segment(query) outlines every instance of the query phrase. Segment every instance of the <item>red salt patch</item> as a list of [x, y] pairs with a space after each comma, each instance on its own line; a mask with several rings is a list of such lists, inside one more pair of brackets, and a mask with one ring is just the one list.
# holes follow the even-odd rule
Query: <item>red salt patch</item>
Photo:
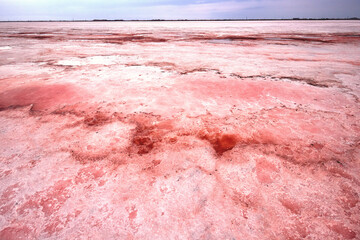
[[153, 160], [152, 162], [154, 166], [156, 166], [160, 164], [161, 162], [161, 160]]
[[105, 185], [106, 181], [107, 180], [102, 180], [98, 182], [98, 186], [102, 186]]
[[132, 142], [139, 147], [138, 154], [144, 154], [148, 153], [154, 148], [154, 144], [155, 142], [151, 137], [145, 136], [138, 136], [134, 137]]
[[5, 205], [0, 208], [0, 214], [3, 215], [7, 214], [8, 213], [13, 209], [14, 205], [14, 203], [10, 203], [10, 204]]
[[169, 132], [173, 129], [173, 125], [171, 120], [167, 120], [161, 121], [155, 125], [151, 123], [157, 120], [154, 116], [136, 116], [132, 121], [136, 123], [137, 126], [133, 135], [132, 140], [132, 146], [129, 148], [131, 149], [135, 147], [136, 152], [141, 155], [146, 154], [152, 151], [156, 144], [162, 141], [164, 135]]
[[217, 137], [215, 142], [213, 144], [214, 150], [219, 154], [221, 154], [225, 152], [226, 151], [230, 150], [236, 146], [237, 140], [236, 136], [232, 134], [222, 134], [222, 135]]
[[48, 233], [50, 235], [51, 235], [63, 229], [64, 228], [63, 226], [63, 222], [59, 219], [61, 218], [57, 216], [56, 218], [49, 223], [46, 224], [45, 227], [44, 231]]
[[161, 163], [161, 160], [154, 160], [150, 163], [152, 164], [148, 167], [143, 169], [144, 170], [152, 170], [158, 165]]
[[78, 216], [81, 212], [82, 211], [76, 210], [74, 212], [70, 213], [65, 216], [55, 216], [55, 218], [49, 218], [49, 221], [46, 223], [44, 231], [51, 235], [55, 234], [60, 231], [67, 227], [68, 223]]
[[15, 196], [16, 192], [16, 189], [19, 188], [20, 184], [19, 183], [15, 183], [17, 184], [14, 184], [5, 189], [5, 190], [2, 194], [0, 200], [0, 214], [4, 215], [5, 214], [10, 212], [13, 208], [15, 204], [13, 200]]
[[45, 215], [50, 215], [57, 211], [57, 210], [61, 208], [61, 207], [70, 196], [68, 194], [69, 190], [66, 189], [71, 185], [71, 180], [61, 180], [56, 183], [47, 193], [39, 202]]
[[0, 179], [4, 177], [9, 176], [12, 172], [12, 170], [0, 170]]
[[301, 212], [301, 205], [294, 200], [293, 199], [285, 198], [280, 198], [279, 200], [283, 206], [289, 210], [293, 213], [296, 214], [300, 214]]
[[234, 148], [238, 142], [237, 136], [233, 134], [212, 133], [208, 134], [204, 133], [200, 133], [199, 136], [200, 138], [208, 141], [212, 146], [215, 151], [218, 155], [222, 155], [225, 152], [230, 150]]
[[21, 226], [17, 227], [7, 227], [3, 229], [0, 233], [0, 239], [9, 240], [28, 239], [33, 239], [33, 237], [31, 231], [28, 227], [24, 226]]
[[93, 115], [89, 115], [85, 116], [84, 121], [85, 124], [89, 126], [98, 126], [103, 125], [110, 122], [111, 121], [111, 117], [101, 112], [97, 112]]
[[358, 184], [359, 184], [359, 182], [356, 178], [349, 174], [350, 173], [345, 172], [344, 168], [341, 166], [327, 166], [327, 171], [335, 176], [342, 177], [353, 181]]
[[82, 183], [92, 180], [96, 180], [101, 177], [105, 174], [103, 170], [96, 167], [97, 166], [91, 165], [90, 166], [80, 169], [76, 177], [75, 178], [75, 184]]
[[6, 188], [6, 189], [2, 194], [0, 200], [0, 205], [3, 204], [7, 203], [14, 198], [16, 191], [17, 187], [18, 189], [20, 185], [21, 184], [17, 183], [15, 184], [14, 184]]
[[258, 200], [255, 195], [250, 194], [246, 194], [238, 192], [235, 191], [231, 198], [237, 206], [238, 204], [244, 207], [245, 208], [252, 208], [256, 207]]
[[169, 139], [169, 142], [173, 144], [177, 142], [177, 138], [175, 137], [173, 137]]
[[137, 214], [137, 210], [136, 209], [132, 209], [132, 210], [129, 214], [129, 219], [132, 220], [136, 218]]
[[263, 158], [262, 159], [258, 159], [256, 162], [256, 172], [258, 181], [262, 183], [272, 183], [273, 181], [273, 173], [278, 171], [275, 165], [267, 161]]
[[34, 195], [18, 209], [19, 214], [23, 214], [26, 209], [33, 209], [33, 208], [37, 209], [41, 207], [46, 216], [51, 215], [61, 208], [62, 206], [71, 195], [68, 195], [69, 191], [67, 188], [72, 184], [72, 180], [61, 180], [57, 182], [51, 187], [47, 190], [39, 192]]
[[330, 229], [335, 232], [341, 235], [345, 239], [355, 239], [357, 234], [355, 232], [348, 228], [343, 225], [344, 224], [339, 223], [337, 224], [336, 224], [329, 226]]
[[322, 144], [318, 143], [315, 143], [311, 144], [311, 146], [318, 150], [320, 150], [325, 146]]
[[284, 234], [288, 240], [297, 240], [306, 238], [309, 234], [309, 233], [305, 224], [298, 220], [296, 220], [293, 224], [289, 224], [289, 226], [286, 226], [285, 231], [284, 229]]
[[342, 184], [341, 185], [341, 193], [338, 199], [338, 200], [343, 207], [348, 210], [355, 207], [359, 202], [359, 195], [350, 185]]
[[0, 110], [12, 107], [16, 107], [27, 106], [33, 104], [32, 109], [34, 111], [43, 111], [48, 110], [62, 104], [70, 103], [75, 101], [79, 99], [78, 89], [77, 89], [69, 84], [56, 84], [52, 85], [32, 85], [28, 86], [20, 87], [13, 89], [0, 93]]

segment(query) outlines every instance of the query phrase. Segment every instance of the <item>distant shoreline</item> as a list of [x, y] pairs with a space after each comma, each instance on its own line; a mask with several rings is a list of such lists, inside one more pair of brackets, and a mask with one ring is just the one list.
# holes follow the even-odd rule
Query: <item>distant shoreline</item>
[[169, 19], [161, 19], [141, 20], [137, 20], [109, 19], [103, 19], [83, 20], [15, 20], [3, 21], [5, 20], [0, 21], [1, 22], [196, 22], [219, 21], [318, 21], [341, 20], [360, 20], [360, 18], [356, 17], [351, 17], [353, 18], [301, 18], [279, 19], [177, 19], [173, 20]]

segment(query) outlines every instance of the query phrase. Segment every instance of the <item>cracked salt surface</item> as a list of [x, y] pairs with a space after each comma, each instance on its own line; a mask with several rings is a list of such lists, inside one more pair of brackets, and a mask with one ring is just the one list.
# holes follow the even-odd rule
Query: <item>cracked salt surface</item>
[[4, 23], [0, 25], [0, 46], [17, 46], [12, 49], [1, 49], [0, 85], [0, 239], [274, 239], [359, 239], [360, 235], [360, 105], [359, 98], [360, 60], [360, 21], [267, 21], [263, 22], [145, 22], [47, 23]]

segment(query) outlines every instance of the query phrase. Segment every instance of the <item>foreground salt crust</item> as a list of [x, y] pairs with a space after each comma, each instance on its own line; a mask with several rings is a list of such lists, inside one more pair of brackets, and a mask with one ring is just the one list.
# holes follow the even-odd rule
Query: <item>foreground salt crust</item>
[[225, 22], [25, 23], [8, 23], [1, 25], [0, 98], [0, 239], [358, 239], [360, 235], [360, 178], [360, 125], [359, 87], [360, 71], [360, 25], [358, 21]]

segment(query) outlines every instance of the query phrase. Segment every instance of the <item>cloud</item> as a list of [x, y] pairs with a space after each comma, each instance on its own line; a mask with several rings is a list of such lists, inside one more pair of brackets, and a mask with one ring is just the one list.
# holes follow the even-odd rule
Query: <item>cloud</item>
[[101, 0], [0, 0], [0, 20], [18, 20], [57, 19], [92, 19], [96, 18], [119, 19], [189, 19], [244, 18], [281, 18], [304, 17], [360, 17], [360, 1], [358, 0], [293, 0], [181, 0], [109, 0], [107, 1]]
[[137, 9], [144, 14], [147, 13], [147, 18], [173, 19], [202, 19], [217, 18], [222, 15], [234, 12], [239, 12], [246, 9], [258, 6], [258, 3], [255, 1], [240, 1], [242, 2], [234, 1], [225, 1], [221, 2], [201, 3], [182, 5], [161, 5], [148, 7], [144, 7]]

